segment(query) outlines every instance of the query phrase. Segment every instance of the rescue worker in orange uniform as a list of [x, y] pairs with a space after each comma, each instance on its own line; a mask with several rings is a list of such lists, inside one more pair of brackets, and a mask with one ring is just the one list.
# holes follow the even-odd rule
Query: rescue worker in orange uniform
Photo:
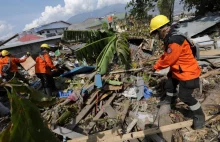
[[0, 78], [4, 77], [3, 76], [2, 67], [3, 67], [2, 58], [3, 60], [2, 54], [0, 51]]
[[[165, 68], [170, 67], [170, 71], [168, 74], [168, 79], [165, 85], [166, 95], [165, 99], [157, 104], [160, 106], [166, 104], [171, 104], [172, 100], [177, 93], [179, 99], [188, 105], [190, 109], [193, 113], [193, 128], [198, 129], [203, 128], [205, 123], [205, 116], [203, 112], [200, 104], [192, 95], [194, 89], [199, 88], [200, 84], [199, 78], [201, 71], [196, 59], [195, 58], [192, 51], [191, 45], [185, 37], [181, 35], [175, 34], [176, 32], [174, 26], [170, 26], [170, 21], [165, 15], [159, 15], [151, 19], [150, 26], [150, 34], [155, 33], [159, 34], [160, 39], [164, 41], [164, 53], [156, 63], [153, 68], [158, 71]], [[179, 83], [179, 89], [178, 94], [176, 88]]]
[[2, 50], [1, 55], [2, 53], [3, 59], [2, 57], [2, 61], [4, 64], [8, 64], [10, 59], [10, 69], [8, 73], [9, 74], [5, 74], [3, 71], [3, 74], [5, 77], [7, 81], [13, 78], [14, 75], [16, 78], [21, 80], [27, 83], [27, 82], [24, 78], [23, 76], [18, 73], [18, 68], [17, 64], [20, 63], [21, 63], [25, 62], [28, 57], [28, 56], [25, 55], [22, 59], [16, 58], [11, 55], [10, 52], [9, 52], [6, 50]]
[[41, 47], [41, 51], [39, 55], [36, 59], [35, 72], [38, 78], [42, 79], [41, 80], [42, 85], [46, 94], [50, 96], [52, 96], [53, 89], [57, 88], [55, 86], [54, 80], [51, 74], [52, 69], [53, 70], [56, 70], [56, 67], [54, 66], [48, 53], [50, 50], [50, 46], [47, 44], [42, 44]]

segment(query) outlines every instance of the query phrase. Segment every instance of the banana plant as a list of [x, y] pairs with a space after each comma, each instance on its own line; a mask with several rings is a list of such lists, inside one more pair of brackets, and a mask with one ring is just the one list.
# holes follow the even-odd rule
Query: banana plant
[[[11, 106], [11, 121], [7, 127], [0, 135], [0, 142], [38, 142], [42, 141], [53, 142], [59, 142], [59, 141], [55, 136], [48, 128], [46, 124], [43, 120], [42, 118], [39, 110], [35, 104], [37, 102], [41, 103], [43, 101], [50, 101], [50, 99], [46, 99], [41, 93], [39, 98], [35, 96], [39, 94], [39, 92], [21, 84], [3, 83], [0, 80], [0, 86], [10, 88], [7, 91]], [[30, 99], [23, 98], [18, 95], [19, 94], [18, 92], [30, 93]], [[35, 99], [34, 103], [31, 101]]]
[[80, 60], [87, 59], [85, 60], [89, 62], [92, 61], [96, 59], [96, 70], [97, 70], [99, 74], [104, 74], [107, 72], [109, 64], [111, 63], [115, 55], [120, 59], [120, 63], [121, 63], [127, 67], [131, 66], [130, 65], [130, 53], [129, 46], [127, 38], [127, 35], [124, 33], [115, 33], [114, 35], [109, 37], [105, 38], [99, 40], [86, 45], [83, 47], [77, 50], [76, 53], [77, 58]]

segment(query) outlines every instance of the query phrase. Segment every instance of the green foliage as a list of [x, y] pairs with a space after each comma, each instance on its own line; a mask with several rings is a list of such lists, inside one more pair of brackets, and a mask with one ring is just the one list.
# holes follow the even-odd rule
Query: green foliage
[[107, 22], [103, 22], [102, 25], [102, 30], [106, 30], [107, 32], [108, 28], [108, 23]]
[[126, 67], [129, 67], [130, 59], [130, 52], [126, 34], [115, 34], [114, 36], [108, 37], [94, 42], [87, 45], [82, 48], [78, 49], [76, 52], [77, 58], [80, 60], [86, 59], [86, 61], [91, 63], [92, 62], [95, 60], [96, 60], [96, 69], [100, 74], [104, 74], [107, 72], [109, 64], [113, 59], [114, 56], [117, 52], [117, 55], [119, 58], [122, 64], [126, 65]]
[[134, 16], [135, 19], [147, 19], [147, 15], [148, 11], [154, 9], [156, 4], [157, 0], [132, 0], [127, 4], [126, 8], [130, 8], [131, 7], [130, 13], [133, 17]]
[[158, 8], [160, 12], [160, 14], [167, 16], [168, 18], [172, 20], [173, 10], [174, 4], [174, 0], [158, 0], [157, 5]]
[[112, 61], [115, 54], [116, 52], [122, 64], [126, 65], [127, 68], [129, 68], [130, 64], [130, 51], [127, 39], [127, 35], [125, 34], [116, 34], [116, 35], [112, 37], [112, 39], [105, 47], [99, 55], [96, 61], [97, 67], [97, 71], [101, 74], [105, 74], [107, 72], [109, 64]]
[[112, 37], [106, 37], [108, 38], [103, 38], [101, 39], [86, 45], [83, 47], [77, 50], [76, 49], [76, 53], [77, 59], [81, 60], [86, 59], [88, 63], [91, 63], [96, 61], [96, 59], [106, 45], [111, 41]]
[[16, 86], [16, 85], [12, 83], [11, 86], [12, 84], [13, 88], [17, 91], [17, 93], [23, 94], [22, 93], [28, 94], [29, 96], [30, 101], [34, 103], [36, 105], [40, 107], [48, 107], [53, 105], [56, 104], [56, 98], [55, 98], [48, 96], [47, 96], [41, 92], [27, 86], [21, 85]]
[[180, 1], [186, 5], [184, 5], [185, 9], [188, 9], [188, 11], [194, 8], [196, 9], [195, 13], [197, 14], [195, 15], [204, 15], [209, 12], [215, 12], [220, 11], [220, 1], [218, 0], [182, 0]]
[[121, 85], [123, 84], [123, 82], [112, 80], [107, 80], [107, 83], [111, 85], [118, 85], [116, 86]]
[[66, 30], [68, 31], [64, 31], [63, 40], [68, 41], [83, 42], [89, 43], [97, 40], [103, 38], [110, 36], [112, 34], [109, 32], [103, 32], [95, 30], [93, 31], [94, 30], [90, 31], [76, 31]]
[[17, 94], [20, 90], [15, 90], [19, 88], [13, 88], [11, 92], [8, 91], [8, 96], [10, 100], [11, 106], [11, 123], [6, 130], [1, 133], [0, 136], [0, 142], [59, 142], [56, 138], [43, 122], [41, 115], [37, 107], [30, 101], [29, 100], [18, 97]]

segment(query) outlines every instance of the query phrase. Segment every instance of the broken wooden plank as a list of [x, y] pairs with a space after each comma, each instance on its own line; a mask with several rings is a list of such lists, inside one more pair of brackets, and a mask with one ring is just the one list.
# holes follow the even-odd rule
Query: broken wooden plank
[[95, 91], [94, 94], [93, 92], [91, 96], [90, 94], [90, 98], [87, 100], [86, 104], [90, 104], [94, 101], [96, 97], [99, 92], [99, 90]]
[[53, 132], [59, 135], [61, 135], [72, 139], [77, 138], [84, 137], [85, 135], [72, 131], [63, 127], [57, 126], [56, 129], [52, 130]]
[[[186, 127], [188, 127], [192, 126], [192, 120], [188, 120], [190, 121], [186, 121], [172, 124], [159, 127], [160, 128], [154, 128], [148, 129], [143, 131], [135, 132], [130, 133], [118, 136], [116, 136], [102, 135], [100, 138], [100, 133], [95, 134], [91, 136], [87, 136], [70, 140], [67, 142], [94, 142], [98, 138], [103, 142], [120, 142], [122, 141], [135, 139], [143, 137], [154, 134], [159, 133], [161, 133], [178, 129]], [[208, 116], [207, 118], [206, 116], [206, 120], [210, 119], [213, 116]], [[111, 138], [111, 139], [109, 138], [110, 136]]]
[[109, 105], [104, 107], [104, 112], [107, 113], [109, 118], [116, 118], [117, 116], [116, 111]]
[[121, 122], [123, 123], [125, 119], [129, 109], [130, 105], [130, 100], [126, 100], [124, 104], [123, 112], [121, 114]]
[[117, 91], [122, 89], [122, 86], [118, 86], [110, 85], [105, 85], [103, 88], [103, 90], [108, 91]]
[[[137, 124], [137, 125], [141, 130], [145, 130], [147, 128], [147, 129], [150, 128], [145, 126], [148, 125], [140, 119], [136, 117], [136, 116], [133, 112], [129, 112], [129, 115], [130, 117], [138, 119]], [[164, 140], [156, 134], [151, 134], [153, 135], [149, 135], [150, 139], [155, 142], [164, 142]]]
[[[88, 133], [86, 134], [90, 133], [91, 129], [93, 128], [96, 123], [94, 122], [90, 122], [89, 124], [85, 129], [85, 133]], [[115, 92], [108, 100], [104, 106], [104, 107], [110, 105], [112, 101], [113, 101], [117, 94]], [[97, 114], [93, 119], [93, 120], [97, 120], [103, 115], [104, 111], [103, 109], [101, 110], [97, 113]]]
[[128, 126], [126, 132], [127, 133], [131, 132], [131, 131], [136, 124], [137, 124], [138, 120], [139, 119], [133, 119], [132, 121]]
[[87, 113], [88, 115], [88, 113], [95, 104], [97, 102], [94, 101], [93, 103], [85, 106], [82, 110], [76, 117], [77, 118], [73, 119], [67, 127], [67, 128], [71, 130], [75, 128], [78, 123], [84, 118]]
[[[137, 123], [136, 121], [136, 123], [132, 121], [135, 120], [135, 119], [130, 118], [132, 117], [127, 117], [125, 120], [126, 125], [127, 123], [127, 128], [125, 132], [126, 133], [130, 133], [131, 131]], [[140, 138], [139, 139], [132, 139], [134, 140], [124, 141], [125, 142], [139, 142], [139, 140], [140, 139], [140, 142], [141, 140], [142, 142], [144, 138]]]
[[220, 50], [216, 49], [212, 49], [214, 50], [207, 50], [201, 51], [200, 49], [200, 56], [220, 56]]

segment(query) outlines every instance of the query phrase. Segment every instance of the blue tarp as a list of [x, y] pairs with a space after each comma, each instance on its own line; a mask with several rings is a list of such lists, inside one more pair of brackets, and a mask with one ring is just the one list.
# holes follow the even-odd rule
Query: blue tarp
[[96, 68], [93, 66], [79, 66], [81, 67], [77, 67], [68, 72], [65, 73], [60, 76], [62, 77], [66, 77], [73, 76], [73, 75], [85, 73], [91, 72]]

